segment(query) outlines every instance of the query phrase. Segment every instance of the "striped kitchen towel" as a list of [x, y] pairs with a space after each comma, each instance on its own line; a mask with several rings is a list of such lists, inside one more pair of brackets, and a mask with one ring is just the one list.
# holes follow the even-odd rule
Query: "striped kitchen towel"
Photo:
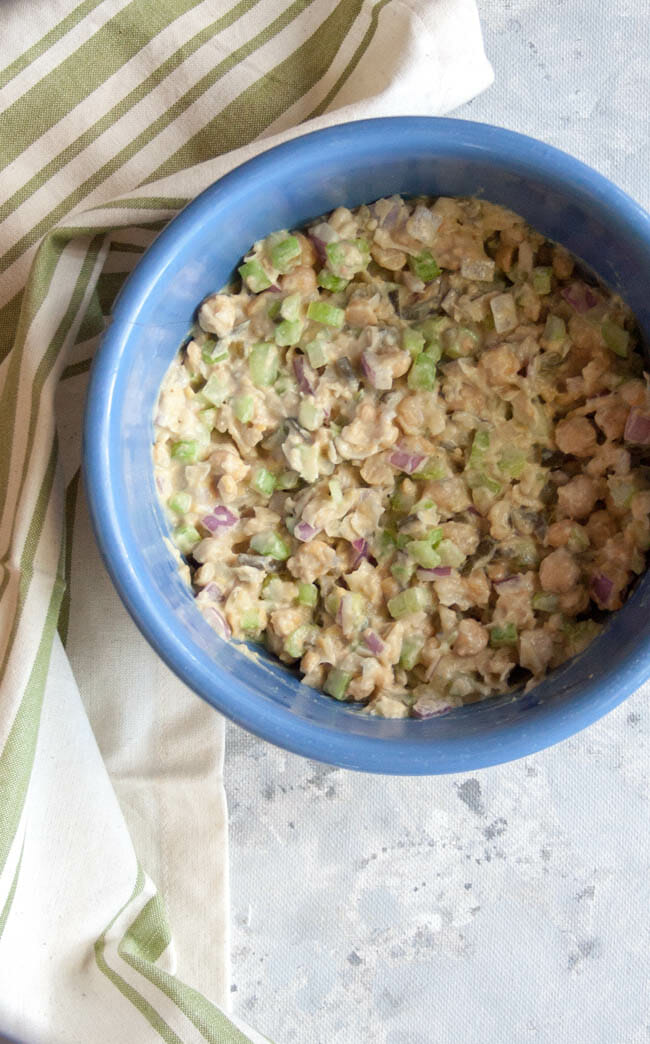
[[29, 1044], [208, 1041], [223, 1044], [264, 1039], [225, 1012], [228, 990], [226, 813], [221, 774], [224, 726], [218, 715], [185, 690], [149, 650], [118, 603], [95, 552], [80, 487], [80, 427], [87, 371], [118, 289], [148, 244], [179, 208], [232, 166], [272, 143], [331, 122], [377, 115], [444, 113], [488, 86], [492, 75], [483, 50], [474, 0], [85, 0], [3, 0], [3, 69], [0, 74], [0, 711], [0, 1032]]

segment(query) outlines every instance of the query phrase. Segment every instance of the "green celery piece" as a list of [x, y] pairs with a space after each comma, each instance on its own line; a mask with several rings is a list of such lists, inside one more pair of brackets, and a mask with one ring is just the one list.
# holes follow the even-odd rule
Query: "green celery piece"
[[289, 635], [284, 644], [284, 651], [293, 658], [299, 658], [303, 655], [306, 644], [313, 639], [317, 634], [317, 628], [313, 625], [307, 624], [303, 624], [298, 627]]
[[454, 568], [458, 568], [464, 563], [466, 556], [451, 540], [445, 539], [440, 542], [437, 548], [438, 555], [443, 566], [449, 566]]
[[276, 269], [283, 274], [289, 271], [301, 253], [301, 248], [297, 237], [291, 235], [281, 241], [271, 246], [270, 253], [271, 262]]
[[427, 342], [438, 343], [444, 331], [450, 328], [452, 323], [448, 316], [439, 316], [423, 320], [417, 323], [413, 328], [422, 334]]
[[298, 474], [293, 471], [287, 471], [281, 473], [277, 479], [276, 486], [279, 490], [286, 490], [295, 489], [298, 485], [300, 480]]
[[178, 514], [184, 514], [190, 509], [192, 502], [192, 497], [187, 491], [178, 491], [169, 498], [168, 505], [171, 510]]
[[431, 282], [440, 275], [441, 270], [429, 250], [425, 250], [416, 256], [410, 255], [408, 259], [409, 268], [414, 275], [426, 283]]
[[466, 473], [466, 479], [468, 486], [472, 489], [482, 488], [486, 489], [493, 495], [497, 496], [502, 490], [502, 485], [481, 470], [471, 470]]
[[468, 464], [469, 467], [481, 467], [490, 444], [490, 436], [487, 430], [479, 429], [475, 433], [469, 457]]
[[232, 409], [235, 416], [241, 423], [248, 423], [252, 420], [254, 412], [254, 401], [252, 396], [244, 395], [234, 398], [232, 404]]
[[558, 600], [557, 595], [544, 592], [537, 592], [532, 599], [532, 607], [537, 611], [549, 613], [555, 613], [558, 609]]
[[401, 584], [405, 586], [409, 583], [415, 571], [416, 565], [415, 561], [399, 555], [395, 562], [391, 565], [390, 570], [393, 577]]
[[303, 324], [300, 319], [290, 320], [286, 319], [279, 323], [275, 330], [275, 341], [278, 346], [293, 346], [299, 343], [303, 328]]
[[614, 322], [608, 320], [602, 323], [601, 330], [605, 343], [610, 350], [620, 357], [626, 358], [628, 354], [630, 336], [629, 332]]
[[516, 626], [512, 623], [506, 623], [503, 627], [497, 626], [493, 626], [490, 632], [490, 644], [492, 648], [497, 648], [516, 644], [518, 636]]
[[204, 346], [202, 350], [202, 358], [205, 363], [209, 365], [214, 365], [227, 359], [229, 355], [228, 348], [219, 342]]
[[590, 546], [590, 541], [586, 532], [580, 526], [576, 525], [572, 527], [567, 543], [567, 547], [570, 552], [574, 554], [578, 554], [587, 550]]
[[280, 314], [284, 320], [293, 321], [300, 319], [300, 312], [301, 296], [297, 293], [293, 293], [282, 300], [280, 307]]
[[318, 274], [317, 280], [319, 286], [332, 292], [340, 292], [347, 287], [349, 280], [345, 279], [334, 274], [326, 269], [322, 269]]
[[460, 326], [454, 330], [451, 329], [445, 333], [445, 344], [443, 349], [443, 353], [446, 358], [453, 359], [461, 358], [471, 354], [475, 351], [479, 344], [479, 337], [471, 328]]
[[223, 404], [228, 395], [227, 387], [225, 387], [219, 375], [214, 372], [209, 378], [199, 394], [202, 399], [214, 406], [219, 406]]
[[311, 402], [304, 400], [299, 407], [298, 420], [302, 427], [310, 431], [315, 431], [321, 426], [324, 416], [323, 411]]
[[407, 327], [402, 332], [402, 345], [404, 350], [409, 352], [412, 357], [419, 355], [424, 350], [425, 339], [422, 333]]
[[280, 299], [276, 298], [267, 306], [267, 314], [270, 319], [274, 320], [280, 315], [281, 311], [282, 303]]
[[329, 670], [323, 689], [325, 693], [340, 701], [344, 700], [347, 689], [351, 679], [351, 674], [334, 667]]
[[305, 346], [305, 351], [309, 359], [310, 364], [314, 369], [318, 369], [326, 365], [327, 361], [322, 342], [318, 338], [320, 335]]
[[449, 471], [446, 465], [441, 461], [435, 458], [429, 458], [422, 468], [411, 475], [411, 479], [435, 481], [449, 477]]
[[408, 636], [403, 639], [399, 661], [399, 665], [406, 670], [411, 670], [417, 665], [423, 645], [423, 640], [412, 636]]
[[415, 613], [429, 608], [431, 603], [431, 597], [428, 591], [423, 587], [413, 587], [399, 593], [389, 600], [387, 604], [389, 612], [393, 618], [398, 620]]
[[300, 581], [298, 584], [298, 603], [307, 606], [312, 607], [316, 606], [318, 599], [318, 589], [315, 584]]
[[552, 289], [552, 268], [539, 266], [533, 269], [532, 276], [532, 282], [533, 288], [538, 295], [542, 296], [550, 294]]
[[409, 370], [407, 380], [408, 387], [414, 390], [432, 390], [435, 384], [437, 371], [436, 364], [426, 353], [422, 353], [415, 358]]
[[500, 452], [497, 467], [507, 476], [513, 478], [517, 478], [521, 477], [527, 462], [525, 453], [513, 446], [507, 446]]
[[343, 325], [345, 320], [345, 313], [343, 309], [329, 304], [323, 301], [314, 301], [309, 304], [307, 311], [308, 318], [325, 325], [340, 329]]
[[193, 463], [197, 461], [199, 446], [197, 440], [180, 440], [173, 443], [171, 449], [171, 457], [184, 463]]
[[252, 347], [249, 358], [249, 366], [251, 378], [256, 386], [261, 387], [269, 386], [274, 382], [278, 374], [278, 354], [276, 346], [262, 341]]
[[550, 313], [547, 318], [543, 334], [544, 339], [549, 342], [556, 342], [563, 341], [566, 337], [566, 325], [563, 319]]
[[274, 531], [267, 530], [253, 535], [250, 541], [250, 547], [253, 552], [274, 558], [275, 560], [282, 561], [286, 560], [290, 554], [290, 550], [285, 541]]
[[195, 527], [191, 525], [181, 525], [174, 530], [174, 541], [181, 552], [185, 554], [189, 553], [192, 549], [201, 539], [199, 534]]
[[244, 610], [242, 614], [240, 622], [242, 630], [248, 633], [259, 633], [261, 629], [261, 616], [259, 610], [255, 609]]
[[271, 285], [271, 281], [259, 261], [255, 259], [246, 262], [239, 267], [238, 271], [242, 279], [246, 284], [249, 290], [254, 293], [258, 293], [266, 289]]
[[264, 467], [259, 467], [256, 471], [252, 480], [251, 484], [256, 491], [265, 496], [270, 497], [275, 489], [276, 482], [274, 474]]

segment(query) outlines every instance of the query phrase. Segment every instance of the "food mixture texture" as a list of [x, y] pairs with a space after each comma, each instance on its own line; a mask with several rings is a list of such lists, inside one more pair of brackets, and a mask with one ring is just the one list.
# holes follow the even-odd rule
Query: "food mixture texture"
[[426, 716], [539, 681], [547, 671], [585, 648], [643, 570], [650, 541], [650, 485], [645, 460], [650, 442], [650, 400], [633, 317], [621, 300], [595, 281], [573, 257], [500, 206], [476, 199], [393, 197], [351, 210], [341, 207], [301, 231], [279, 231], [256, 243], [239, 268], [240, 282], [202, 301], [193, 332], [165, 376], [155, 415], [154, 467], [158, 492], [173, 522], [173, 539], [202, 613], [221, 636], [261, 641], [285, 663], [298, 665], [306, 683], [379, 716]]

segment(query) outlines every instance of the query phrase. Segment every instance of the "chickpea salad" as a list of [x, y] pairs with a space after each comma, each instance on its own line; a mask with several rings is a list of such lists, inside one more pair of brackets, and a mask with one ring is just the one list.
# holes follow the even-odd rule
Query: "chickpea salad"
[[166, 373], [156, 409], [153, 455], [157, 490], [172, 521], [174, 546], [201, 613], [221, 637], [258, 640], [287, 664], [297, 664], [305, 682], [340, 701], [357, 702], [373, 715], [422, 718], [539, 681], [546, 672], [584, 649], [645, 567], [650, 538], [650, 398], [634, 318], [622, 301], [591, 277], [576, 259], [509, 210], [480, 199], [392, 197], [352, 210], [341, 207], [301, 231], [281, 230], [256, 243], [239, 268], [239, 281], [201, 302], [193, 332]]

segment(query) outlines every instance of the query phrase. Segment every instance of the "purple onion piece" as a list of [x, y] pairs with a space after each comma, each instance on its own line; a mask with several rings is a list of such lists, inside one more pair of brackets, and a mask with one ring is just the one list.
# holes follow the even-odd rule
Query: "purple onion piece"
[[326, 249], [326, 245], [324, 241], [318, 237], [308, 232], [307, 237], [312, 244], [316, 252], [319, 261], [323, 264], [326, 262], [327, 258]]
[[384, 649], [384, 644], [380, 637], [373, 631], [367, 631], [364, 636], [364, 642], [368, 649], [375, 655], [380, 655]]
[[437, 706], [425, 705], [420, 706], [416, 703], [412, 709], [412, 716], [420, 720], [429, 719], [443, 714], [454, 708], [450, 705]]
[[633, 408], [631, 409], [626, 422], [624, 433], [624, 440], [641, 445], [646, 445], [650, 444], [650, 417]]
[[368, 542], [363, 538], [358, 538], [351, 542], [351, 545], [355, 552], [355, 554], [351, 566], [351, 571], [354, 571], [359, 565], [362, 560], [368, 557]]
[[578, 314], [585, 314], [599, 303], [599, 298], [588, 285], [580, 282], [574, 282], [569, 286], [561, 289], [560, 294], [571, 306]]
[[214, 582], [210, 582], [197, 593], [197, 597], [201, 594], [206, 598], [215, 601], [220, 601], [223, 597], [223, 593], [220, 587]]
[[438, 566], [440, 567], [428, 568], [418, 568], [416, 572], [417, 578], [424, 581], [432, 581], [444, 577], [450, 576], [452, 572], [452, 568], [448, 566]]
[[502, 587], [508, 585], [513, 588], [520, 586], [522, 578], [520, 574], [513, 574], [505, 577], [499, 580], [493, 580], [493, 584], [498, 587]]
[[211, 533], [219, 528], [224, 527], [229, 527], [235, 524], [239, 521], [238, 516], [224, 505], [217, 505], [209, 516], [203, 517], [202, 523]]
[[215, 631], [224, 639], [229, 639], [232, 635], [231, 629], [226, 619], [222, 613], [214, 607], [211, 606], [204, 609], [204, 614], [206, 618]]
[[426, 458], [425, 455], [411, 453], [398, 449], [392, 452], [389, 459], [392, 466], [408, 474], [413, 474], [419, 468]]
[[293, 535], [297, 539], [304, 542], [310, 541], [320, 530], [316, 528], [304, 521], [299, 521], [295, 526]]
[[362, 352], [360, 362], [361, 360], [361, 367], [364, 375], [373, 386], [375, 386], [376, 378], [377, 376], [367, 352]]
[[293, 361], [293, 365], [294, 373], [300, 389], [305, 395], [313, 395], [315, 389], [316, 375], [302, 355], [295, 355]]
[[389, 211], [388, 211], [380, 222], [381, 227], [388, 230], [394, 228], [400, 213], [400, 208], [399, 204], [394, 204]]
[[604, 605], [608, 605], [613, 591], [614, 585], [611, 579], [602, 574], [595, 574], [591, 581], [591, 590], [598, 601]]
[[470, 514], [477, 517], [482, 517], [481, 514], [474, 505], [470, 505], [466, 510]]

